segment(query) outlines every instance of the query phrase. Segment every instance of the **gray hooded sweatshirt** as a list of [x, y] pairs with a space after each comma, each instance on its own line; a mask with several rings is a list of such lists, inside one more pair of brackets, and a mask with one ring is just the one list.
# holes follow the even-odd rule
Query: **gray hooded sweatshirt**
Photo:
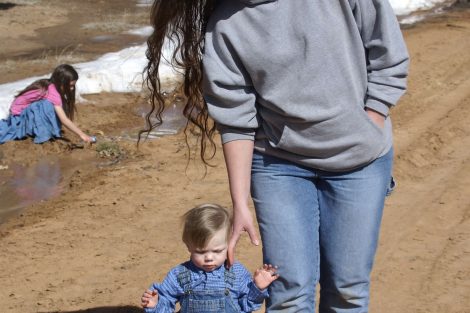
[[[308, 167], [329, 171], [347, 171], [367, 164], [388, 152], [392, 146], [392, 133], [391, 122], [388, 116], [389, 108], [395, 105], [405, 90], [409, 59], [406, 47], [395, 15], [388, 0], [220, 0], [207, 26], [203, 59], [204, 81], [204, 94], [210, 114], [217, 124], [224, 143], [234, 140], [248, 139], [255, 141], [255, 149], [263, 153], [283, 158]], [[383, 130], [377, 126], [366, 114], [365, 106], [387, 116]]]

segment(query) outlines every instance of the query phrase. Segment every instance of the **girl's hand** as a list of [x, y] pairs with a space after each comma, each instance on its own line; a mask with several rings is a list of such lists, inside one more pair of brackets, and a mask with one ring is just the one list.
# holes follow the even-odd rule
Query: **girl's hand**
[[89, 143], [93, 143], [94, 141], [94, 139], [92, 137], [85, 134], [81, 135], [80, 134], [81, 139], [85, 142]]
[[57, 116], [63, 125], [64, 125], [70, 130], [80, 137], [85, 142], [89, 143], [93, 142], [93, 138], [83, 133], [66, 115], [62, 107], [60, 106], [54, 106], [55, 112]]
[[247, 205], [243, 207], [234, 207], [233, 212], [233, 229], [231, 237], [229, 241], [228, 248], [228, 257], [225, 265], [229, 268], [234, 264], [235, 258], [235, 248], [238, 241], [242, 233], [245, 231], [247, 232], [251, 240], [254, 245], [259, 245], [259, 242], [255, 228], [253, 224], [253, 221], [251, 213]]
[[158, 301], [158, 294], [156, 290], [146, 290], [142, 296], [141, 300], [141, 304], [143, 308], [153, 308], [157, 305]]
[[262, 268], [256, 270], [254, 274], [254, 282], [257, 288], [261, 290], [263, 290], [267, 288], [271, 283], [279, 277], [279, 275], [277, 272], [277, 267], [274, 266], [270, 264], [264, 264]]

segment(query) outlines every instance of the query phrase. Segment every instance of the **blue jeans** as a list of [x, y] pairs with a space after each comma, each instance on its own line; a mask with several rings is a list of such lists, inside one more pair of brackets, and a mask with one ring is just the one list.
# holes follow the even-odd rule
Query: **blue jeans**
[[320, 282], [320, 312], [368, 312], [370, 274], [377, 245], [381, 220], [385, 197], [390, 188], [393, 156], [392, 149], [387, 154], [359, 169], [340, 173], [317, 170], [300, 166], [287, 161], [255, 152], [252, 167], [252, 196], [255, 206], [263, 244], [264, 263], [278, 265], [280, 277], [269, 288], [270, 297], [267, 302], [267, 312], [306, 312], [311, 313], [315, 311], [315, 287]]

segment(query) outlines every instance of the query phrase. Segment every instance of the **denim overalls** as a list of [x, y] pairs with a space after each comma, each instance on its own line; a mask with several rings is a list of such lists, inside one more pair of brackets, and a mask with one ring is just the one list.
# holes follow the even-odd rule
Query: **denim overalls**
[[178, 274], [177, 279], [184, 292], [184, 295], [180, 301], [181, 308], [180, 313], [207, 313], [211, 312], [239, 313], [238, 306], [234, 303], [230, 294], [230, 287], [233, 287], [235, 280], [235, 274], [230, 270], [225, 269], [224, 277], [225, 285], [225, 289], [211, 290], [206, 290], [196, 291], [192, 290], [191, 272], [186, 267], [182, 272]]

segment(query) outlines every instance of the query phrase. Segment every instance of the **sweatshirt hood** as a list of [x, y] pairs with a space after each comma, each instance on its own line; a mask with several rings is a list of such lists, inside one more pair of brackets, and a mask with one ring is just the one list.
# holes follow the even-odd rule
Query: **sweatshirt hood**
[[276, 0], [239, 0], [239, 1], [248, 5], [256, 5], [264, 3], [278, 1]]

